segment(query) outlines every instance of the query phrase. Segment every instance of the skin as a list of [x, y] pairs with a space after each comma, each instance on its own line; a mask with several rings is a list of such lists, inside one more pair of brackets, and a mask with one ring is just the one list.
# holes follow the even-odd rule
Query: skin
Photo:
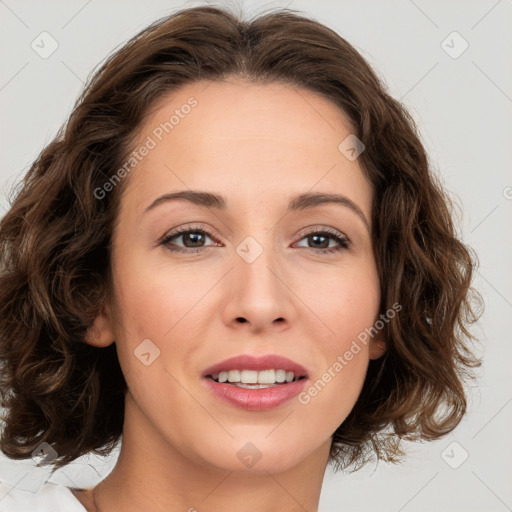
[[[140, 142], [193, 95], [199, 103], [136, 167], [127, 179], [113, 236], [112, 266], [114, 287], [110, 305], [96, 320], [87, 342], [100, 347], [115, 343], [128, 386], [122, 448], [116, 468], [95, 489], [75, 493], [87, 510], [160, 511], [316, 511], [333, 432], [346, 418], [360, 394], [370, 359], [382, 356], [386, 343], [377, 335], [306, 405], [293, 399], [270, 411], [246, 411], [220, 401], [207, 390], [199, 375], [208, 366], [239, 354], [280, 354], [306, 366], [312, 384], [349, 348], [353, 340], [379, 317], [379, 281], [371, 241], [371, 188], [357, 160], [349, 161], [337, 147], [354, 130], [336, 106], [313, 92], [278, 83], [258, 85], [234, 78], [221, 82], [190, 84], [162, 99], [140, 128]], [[349, 207], [333, 203], [285, 214], [289, 198], [305, 192], [343, 193], [361, 209], [367, 224]], [[196, 205], [184, 200], [164, 202], [144, 214], [145, 208], [161, 194], [190, 189], [223, 194], [229, 206], [223, 211]], [[204, 237], [198, 253], [173, 252], [158, 243], [163, 236], [182, 226], [203, 229], [213, 235]], [[329, 228], [350, 239], [350, 248], [323, 255], [319, 248], [340, 246], [334, 237], [313, 241], [307, 235]], [[160, 349], [160, 356], [146, 367], [133, 353], [143, 339], [149, 339]], [[255, 239], [264, 252], [249, 264], [235, 250], [248, 235]], [[236, 455], [248, 441], [256, 446], [263, 457], [250, 469]], [[193, 247], [194, 240], [182, 235], [171, 242], [182, 248]]]

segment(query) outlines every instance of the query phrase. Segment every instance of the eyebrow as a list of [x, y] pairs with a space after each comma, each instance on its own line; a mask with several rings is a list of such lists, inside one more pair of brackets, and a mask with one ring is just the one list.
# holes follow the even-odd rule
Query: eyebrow
[[[308, 192], [299, 195], [290, 199], [286, 212], [287, 214], [292, 212], [305, 210], [325, 204], [338, 204], [346, 207], [353, 211], [362, 220], [366, 227], [370, 230], [369, 222], [360, 207], [350, 199], [344, 195], [331, 193], [312, 193]], [[145, 208], [144, 213], [149, 211], [164, 203], [175, 200], [185, 200], [199, 206], [221, 210], [227, 209], [227, 201], [223, 196], [208, 192], [188, 190], [163, 194], [154, 200], [150, 205]]]

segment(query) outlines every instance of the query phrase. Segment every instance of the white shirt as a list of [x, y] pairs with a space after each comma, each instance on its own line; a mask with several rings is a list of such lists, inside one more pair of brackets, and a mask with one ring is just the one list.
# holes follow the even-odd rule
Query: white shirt
[[0, 482], [0, 512], [86, 512], [86, 510], [73, 494], [70, 488], [63, 485], [52, 483], [46, 483], [41, 487], [37, 493], [33, 493], [17, 489], [7, 484]]

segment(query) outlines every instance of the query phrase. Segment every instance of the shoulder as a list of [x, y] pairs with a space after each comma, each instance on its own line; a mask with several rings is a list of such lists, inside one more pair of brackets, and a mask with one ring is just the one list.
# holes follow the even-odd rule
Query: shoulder
[[67, 486], [52, 483], [45, 483], [36, 494], [18, 489], [0, 481], [0, 511], [5, 512], [85, 512], [87, 511]]

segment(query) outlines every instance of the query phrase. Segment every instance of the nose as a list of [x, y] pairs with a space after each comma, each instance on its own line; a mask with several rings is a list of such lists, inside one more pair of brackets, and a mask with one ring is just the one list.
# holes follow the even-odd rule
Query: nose
[[282, 268], [277, 255], [272, 254], [272, 249], [267, 248], [253, 261], [236, 256], [233, 270], [229, 273], [227, 285], [226, 300], [223, 315], [224, 322], [232, 328], [249, 330], [254, 333], [259, 333], [266, 330], [285, 330], [292, 324], [296, 313], [296, 308], [294, 302], [295, 297], [291, 288], [290, 277]]

